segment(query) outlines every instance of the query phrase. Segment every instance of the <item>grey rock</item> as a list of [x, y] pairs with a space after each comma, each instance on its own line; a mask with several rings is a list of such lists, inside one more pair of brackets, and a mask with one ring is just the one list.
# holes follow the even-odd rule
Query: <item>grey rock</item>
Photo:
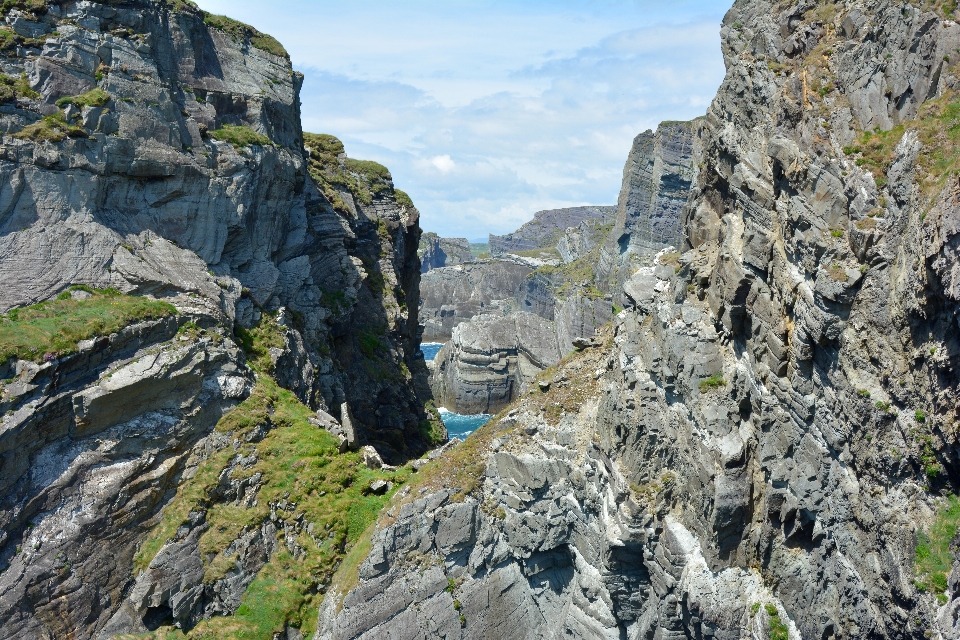
[[489, 240], [490, 254], [495, 257], [504, 254], [521, 252], [542, 248], [554, 248], [568, 227], [577, 227], [586, 220], [597, 220], [601, 225], [612, 221], [615, 214], [614, 206], [585, 206], [560, 209], [539, 211], [534, 214], [534, 218], [515, 232], [502, 236], [490, 235]]
[[[614, 319], [611, 350], [585, 349], [557, 365], [589, 397], [557, 417], [546, 414], [536, 393], [519, 399], [510, 411], [512, 423], [537, 430], [476, 453], [487, 465], [482, 479], [454, 510], [447, 493], [427, 494], [401, 508], [397, 521], [377, 532], [378, 553], [365, 561], [369, 571], [349, 593], [331, 595], [321, 608], [317, 638], [416, 637], [417, 630], [449, 624], [445, 600], [424, 583], [428, 565], [453, 581], [465, 624], [460, 637], [703, 638], [765, 638], [773, 633], [773, 610], [792, 638], [958, 638], [960, 556], [956, 559], [944, 594], [921, 593], [914, 584], [918, 531], [929, 531], [957, 472], [954, 425], [960, 380], [956, 372], [960, 186], [949, 176], [936, 196], [918, 180], [924, 153], [939, 153], [906, 133], [893, 150], [884, 176], [867, 173], [844, 149], [873, 128], [890, 129], [917, 116], [923, 104], [958, 86], [942, 56], [954, 56], [960, 25], [921, 8], [881, 0], [834, 5], [737, 0], [720, 28], [727, 74], [704, 119], [678, 126], [696, 140], [689, 154], [678, 144], [672, 169], [658, 175], [689, 176], [658, 210], [657, 179], [653, 133], [640, 140], [626, 174], [655, 178], [634, 183], [648, 240], [634, 232], [601, 269], [611, 292], [630, 305]], [[438, 544], [437, 531], [455, 521], [471, 535]], [[649, 211], [672, 211], [670, 241]], [[834, 83], [821, 93], [810, 91], [813, 80]], [[875, 225], [859, 226], [872, 211]]]
[[478, 315], [509, 313], [515, 304], [514, 300], [526, 277], [533, 269], [528, 266], [506, 261], [497, 260], [432, 269], [421, 278], [420, 288], [421, 298], [419, 317], [424, 326], [423, 339], [441, 341], [449, 338], [456, 326]]
[[518, 312], [507, 316], [484, 316], [456, 327], [450, 341], [444, 345], [436, 356], [431, 385], [438, 404], [458, 413], [466, 414], [495, 413], [515, 399], [540, 371], [556, 363], [561, 355], [552, 323], [532, 314]]
[[380, 455], [375, 448], [369, 445], [367, 445], [362, 447], [360, 451], [363, 457], [364, 463], [369, 469], [374, 469], [378, 470], [384, 467], [384, 463]]
[[418, 251], [421, 261], [421, 274], [436, 268], [470, 262], [473, 258], [468, 240], [464, 238], [441, 238], [434, 233], [424, 233], [421, 237]]

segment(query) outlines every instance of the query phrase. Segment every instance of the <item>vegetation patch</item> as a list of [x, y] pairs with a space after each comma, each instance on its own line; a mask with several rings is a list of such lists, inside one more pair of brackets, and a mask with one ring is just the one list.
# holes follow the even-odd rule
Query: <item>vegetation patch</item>
[[443, 443], [446, 438], [446, 430], [441, 417], [433, 401], [429, 399], [424, 406], [424, 411], [428, 419], [419, 423], [419, 432], [422, 439], [432, 447]]
[[147, 298], [125, 295], [114, 289], [96, 290], [82, 287], [93, 296], [85, 300], [74, 300], [68, 292], [61, 294], [57, 299], [22, 308], [12, 309], [6, 315], [0, 316], [0, 363], [14, 357], [19, 359], [40, 361], [76, 352], [78, 342], [97, 336], [109, 335], [134, 322], [176, 315], [176, 308], [168, 303]]
[[309, 151], [309, 172], [320, 189], [336, 211], [345, 216], [352, 216], [353, 212], [342, 196], [342, 191], [348, 191], [356, 201], [362, 204], [371, 204], [375, 198], [394, 194], [399, 205], [412, 207], [413, 203], [408, 194], [393, 189], [391, 176], [386, 167], [375, 162], [351, 159], [346, 157], [342, 142], [335, 137], [327, 134], [318, 134], [304, 133], [304, 143]]
[[12, 137], [35, 142], [60, 142], [69, 137], [79, 138], [88, 136], [87, 132], [81, 127], [68, 124], [62, 113], [58, 113], [44, 117], [38, 121], [27, 126]]
[[12, 102], [20, 97], [35, 99], [39, 98], [40, 94], [33, 90], [30, 86], [29, 82], [24, 74], [16, 78], [5, 74], [0, 73], [0, 104]]
[[777, 609], [773, 604], [766, 604], [764, 608], [768, 615], [770, 630], [769, 640], [789, 640], [789, 634], [788, 627], [782, 622]]
[[101, 89], [96, 88], [86, 93], [75, 96], [70, 96], [61, 98], [56, 101], [57, 106], [64, 107], [71, 105], [81, 109], [88, 106], [93, 107], [104, 107], [109, 103], [111, 96]]
[[228, 34], [237, 42], [247, 42], [254, 47], [280, 57], [289, 58], [288, 53], [279, 41], [267, 34], [261, 32], [251, 26], [223, 15], [205, 14], [204, 21], [207, 25]]
[[718, 373], [700, 382], [699, 387], [701, 393], [705, 393], [715, 389], [723, 388], [727, 384], [722, 374]]
[[224, 124], [221, 128], [210, 132], [209, 135], [218, 140], [229, 143], [238, 149], [254, 145], [263, 146], [268, 146], [273, 144], [270, 138], [257, 132], [249, 126], [243, 125], [234, 125]]
[[[271, 506], [284, 501], [295, 508], [275, 511], [290, 524], [300, 519], [304, 525], [296, 536], [296, 544], [306, 552], [297, 557], [280, 537], [279, 548], [250, 584], [235, 615], [204, 620], [183, 637], [192, 638], [268, 639], [288, 626], [300, 628], [306, 637], [312, 635], [316, 622], [316, 612], [336, 568], [348, 555], [365, 557], [370, 539], [363, 536], [391, 495], [376, 496], [367, 490], [373, 481], [383, 479], [402, 486], [412, 471], [407, 467], [387, 472], [367, 469], [359, 452], [337, 453], [337, 438], [307, 422], [314, 413], [266, 375], [261, 375], [250, 397], [220, 421], [216, 429], [244, 442], [244, 436], [260, 424], [271, 428], [261, 442], [241, 444], [237, 451], [231, 446], [215, 453], [200, 465], [194, 478], [184, 483], [135, 557], [135, 572], [145, 568], [167, 540], [188, 520], [191, 512], [204, 510], [209, 527], [199, 541], [205, 564], [204, 583], [209, 584], [224, 576], [238, 560], [225, 552], [244, 529], [256, 527], [270, 518]], [[236, 456], [257, 457], [256, 463], [245, 468], [237, 465], [230, 478], [239, 479], [261, 474], [261, 486], [252, 507], [217, 501], [215, 493], [222, 473]], [[174, 630], [161, 628], [152, 637], [165, 637]]]
[[556, 266], [550, 265], [541, 266], [526, 277], [531, 278], [541, 275], [547, 278], [554, 286], [554, 292], [558, 297], [563, 298], [578, 292], [593, 300], [602, 298], [603, 294], [597, 286], [594, 271], [595, 266], [599, 262], [601, 246], [597, 244], [584, 256], [572, 262]]
[[277, 324], [275, 319], [267, 313], [263, 313], [259, 322], [252, 328], [248, 330], [237, 324], [235, 331], [235, 335], [247, 358], [247, 365], [255, 371], [271, 376], [273, 372], [273, 362], [269, 350], [273, 348], [284, 348], [286, 343], [284, 328]]
[[856, 164], [872, 171], [879, 187], [886, 185], [888, 171], [895, 157], [894, 150], [906, 132], [912, 130], [916, 132], [922, 148], [917, 160], [917, 172], [916, 177], [927, 206], [941, 192], [948, 182], [960, 173], [960, 93], [949, 89], [941, 97], [926, 102], [920, 109], [916, 119], [897, 126], [888, 131], [875, 130], [862, 132], [855, 143], [844, 148], [844, 152], [853, 158]]
[[946, 600], [947, 579], [954, 560], [951, 542], [956, 535], [960, 524], [960, 496], [950, 495], [942, 506], [928, 532], [918, 531], [914, 562], [915, 579], [914, 584], [918, 590], [934, 593], [942, 603]]

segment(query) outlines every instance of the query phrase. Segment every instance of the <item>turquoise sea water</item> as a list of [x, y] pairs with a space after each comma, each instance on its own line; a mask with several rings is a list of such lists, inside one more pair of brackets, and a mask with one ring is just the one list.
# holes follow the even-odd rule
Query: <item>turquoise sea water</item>
[[440, 415], [447, 429], [450, 438], [458, 437], [462, 440], [472, 433], [491, 419], [492, 415], [487, 414], [463, 415], [447, 411], [446, 409], [439, 408]]
[[[463, 439], [491, 419], [490, 414], [463, 415], [451, 412], [441, 407], [439, 411], [450, 438], [457, 437]], [[421, 350], [426, 360], [432, 361], [442, 346], [442, 343], [421, 343]]]
[[440, 349], [443, 345], [442, 343], [429, 342], [421, 344], [421, 352], [424, 354], [425, 360], [430, 361], [434, 360], [436, 356]]

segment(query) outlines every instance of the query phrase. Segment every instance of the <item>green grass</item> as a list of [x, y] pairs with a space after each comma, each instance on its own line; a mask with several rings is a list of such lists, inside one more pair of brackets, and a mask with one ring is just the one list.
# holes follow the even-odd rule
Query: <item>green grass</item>
[[763, 607], [769, 616], [770, 630], [769, 640], [789, 640], [789, 635], [788, 628], [780, 619], [777, 608], [773, 604], [768, 604]]
[[419, 432], [424, 441], [433, 446], [443, 443], [445, 431], [442, 419], [433, 401], [429, 399], [424, 406], [424, 410], [429, 418], [419, 424]]
[[23, 308], [13, 309], [0, 318], [0, 363], [12, 357], [27, 360], [41, 360], [47, 355], [61, 356], [76, 352], [78, 341], [113, 333], [134, 322], [177, 314], [175, 307], [168, 303], [141, 297], [125, 295], [113, 289], [91, 290], [93, 297], [87, 300], [75, 300], [68, 294], [62, 294], [58, 299]]
[[914, 562], [915, 585], [919, 590], [931, 592], [939, 596], [947, 590], [947, 578], [952, 568], [954, 559], [950, 545], [960, 526], [960, 496], [950, 495], [938, 513], [928, 532], [918, 531]]
[[[257, 526], [271, 515], [269, 503], [285, 499], [296, 503], [296, 513], [304, 513], [304, 524], [312, 522], [319, 545], [303, 530], [296, 541], [307, 553], [301, 560], [292, 556], [283, 543], [249, 586], [236, 614], [203, 621], [185, 635], [189, 638], [225, 638], [248, 639], [268, 638], [288, 625], [300, 628], [308, 638], [316, 626], [316, 613], [324, 596], [315, 592], [319, 583], [329, 582], [336, 568], [351, 552], [364, 558], [370, 542], [364, 536], [391, 495], [377, 496], [366, 491], [373, 480], [384, 479], [401, 486], [412, 473], [407, 466], [391, 473], [367, 469], [359, 452], [337, 453], [337, 438], [307, 422], [313, 412], [267, 376], [262, 374], [251, 396], [218, 424], [216, 429], [242, 441], [244, 433], [269, 420], [274, 427], [259, 444], [242, 444], [237, 452], [230, 446], [203, 461], [192, 480], [184, 482], [135, 558], [135, 572], [143, 569], [194, 510], [206, 509], [209, 528], [200, 539], [201, 554], [205, 560], [205, 583], [213, 583], [232, 567], [237, 558], [224, 554], [231, 542], [239, 536], [244, 527]], [[249, 455], [255, 450], [260, 460], [248, 469], [235, 469], [233, 479], [262, 473], [264, 483], [257, 496], [257, 505], [248, 509], [229, 503], [215, 503], [212, 497], [222, 471], [236, 454]], [[158, 638], [171, 631], [167, 629], [153, 636]], [[284, 512], [291, 520], [294, 512]]]
[[75, 96], [70, 96], [61, 98], [56, 101], [57, 106], [62, 107], [69, 105], [73, 105], [81, 109], [88, 106], [95, 107], [104, 107], [109, 103], [111, 96], [102, 89], [96, 88], [86, 93]]
[[236, 41], [243, 41], [248, 39], [252, 46], [277, 56], [289, 58], [288, 53], [279, 41], [267, 34], [261, 32], [251, 26], [223, 15], [204, 14], [204, 22], [209, 26], [229, 34]]
[[334, 209], [345, 216], [352, 216], [350, 208], [341, 196], [340, 189], [348, 190], [356, 201], [362, 204], [371, 204], [374, 198], [387, 196], [392, 193], [400, 205], [412, 207], [413, 203], [407, 194], [392, 188], [392, 178], [387, 168], [376, 162], [346, 158], [342, 142], [335, 137], [327, 134], [304, 133], [304, 144], [310, 150], [309, 163], [309, 173]]
[[394, 193], [397, 203], [402, 206], [408, 208], [414, 208], [414, 204], [412, 200], [409, 195], [405, 192], [399, 189], [395, 189]]
[[250, 127], [245, 125], [234, 125], [224, 124], [221, 128], [210, 132], [210, 135], [218, 140], [229, 143], [238, 149], [254, 145], [267, 146], [272, 144], [270, 138], [257, 132]]
[[58, 113], [44, 117], [40, 120], [25, 127], [20, 132], [13, 134], [15, 138], [39, 142], [60, 142], [69, 137], [79, 138], [88, 136], [87, 132], [81, 127], [68, 124], [62, 113]]
[[908, 130], [915, 130], [923, 147], [917, 159], [917, 181], [927, 205], [940, 193], [949, 181], [960, 173], [960, 93], [948, 89], [941, 97], [929, 101], [922, 106], [915, 120], [897, 126], [888, 131], [875, 130], [862, 132], [855, 143], [843, 149], [846, 154], [853, 157], [856, 164], [868, 169], [873, 173], [879, 187], [885, 186], [887, 179], [887, 173], [894, 158], [894, 149]]
[[40, 97], [40, 94], [33, 90], [30, 86], [25, 74], [15, 78], [5, 74], [0, 73], [0, 104], [12, 102], [19, 97], [26, 97], [36, 99]]
[[727, 384], [722, 374], [718, 373], [700, 382], [699, 387], [701, 393], [705, 393], [711, 390], [721, 388]]
[[257, 325], [248, 330], [236, 324], [235, 335], [247, 358], [247, 365], [257, 372], [272, 375], [273, 371], [273, 364], [269, 352], [269, 348], [282, 348], [286, 345], [285, 330], [277, 324], [274, 318], [265, 312]]
[[[592, 299], [602, 298], [603, 294], [596, 285], [594, 269], [600, 257], [601, 245], [598, 244], [582, 257], [572, 262], [556, 266], [544, 265], [539, 267], [526, 277], [531, 278], [541, 275], [546, 277], [552, 284], [556, 295], [562, 299], [575, 292], [581, 293]], [[587, 286], [580, 286], [585, 282]]]

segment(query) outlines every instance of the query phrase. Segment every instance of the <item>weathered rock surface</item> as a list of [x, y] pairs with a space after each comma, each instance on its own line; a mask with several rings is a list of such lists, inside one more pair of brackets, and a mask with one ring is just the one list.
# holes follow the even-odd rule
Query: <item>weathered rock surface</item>
[[421, 236], [418, 252], [421, 260], [421, 273], [425, 273], [430, 270], [446, 266], [451, 266], [471, 261], [473, 257], [470, 250], [469, 241], [465, 238], [443, 238], [429, 231]]
[[445, 340], [450, 338], [455, 327], [477, 315], [488, 313], [498, 314], [509, 313], [514, 307], [518, 291], [532, 268], [515, 262], [500, 260], [490, 260], [434, 269], [423, 275], [420, 284], [420, 299], [419, 318], [424, 327], [423, 340]]
[[481, 316], [456, 327], [450, 340], [441, 349], [435, 359], [430, 380], [434, 395], [438, 404], [461, 414], [495, 413], [518, 396], [540, 371], [556, 363], [562, 355], [558, 343], [554, 323], [522, 311], [503, 316]]
[[501, 236], [491, 234], [488, 239], [491, 256], [527, 251], [542, 248], [554, 248], [568, 228], [578, 226], [586, 220], [595, 220], [602, 224], [612, 223], [617, 211], [613, 206], [584, 206], [541, 211], [534, 213], [534, 219], [528, 222], [515, 232]]
[[[32, 89], [0, 107], [0, 311], [51, 298], [75, 283], [164, 298], [178, 307], [178, 318], [136, 325], [80, 344], [79, 353], [45, 363], [1, 362], [0, 487], [0, 638], [93, 637], [140, 631], [169, 613], [187, 627], [203, 617], [234, 612], [246, 586], [273, 551], [276, 531], [247, 532], [234, 543], [241, 558], [237, 572], [211, 584], [197, 584], [194, 566], [200, 555], [189, 543], [202, 520], [172, 539], [143, 575], [134, 577], [131, 560], [139, 543], [199, 459], [233, 442], [220, 442], [210, 433], [220, 417], [248, 394], [254, 379], [233, 339], [269, 315], [282, 328], [283, 341], [268, 352], [277, 380], [313, 408], [341, 424], [351, 447], [373, 444], [388, 461], [424, 452], [428, 445], [421, 434], [426, 368], [418, 354], [419, 230], [417, 209], [398, 202], [387, 170], [362, 173], [344, 155], [305, 150], [299, 111], [300, 74], [293, 71], [289, 59], [258, 47], [266, 40], [241, 25], [229, 34], [204, 22], [205, 15], [190, 4], [132, 0], [120, 3], [69, 2], [3, 10], [6, 21], [30, 38], [3, 58], [3, 72], [17, 78], [23, 73]], [[356, 189], [317, 189], [322, 163], [349, 175]], [[95, 89], [104, 92], [103, 106], [81, 108], [56, 102]], [[231, 144], [229, 126], [240, 127], [252, 144]], [[190, 320], [192, 329], [176, 334]]]
[[[446, 473], [460, 479], [464, 463], [485, 469], [481, 482], [458, 493], [440, 481], [385, 514], [354, 588], [324, 601], [317, 638], [416, 637], [437, 633], [450, 637], [768, 638], [785, 632], [793, 639], [957, 637], [959, 561], [943, 594], [920, 591], [913, 580], [917, 530], [929, 528], [940, 502], [936, 494], [957, 492], [958, 342], [957, 256], [959, 191], [953, 173], [938, 183], [928, 155], [953, 152], [910, 130], [924, 103], [956, 100], [954, 72], [948, 61], [960, 35], [958, 23], [913, 6], [883, 1], [778, 5], [760, 0], [737, 0], [720, 30], [728, 73], [699, 130], [700, 152], [689, 201], [683, 207], [681, 257], [658, 251], [623, 275], [625, 310], [616, 317], [612, 345], [585, 349], [475, 439], [476, 456]], [[852, 148], [862, 131], [906, 124], [887, 150], [889, 163], [873, 168]]]
[[556, 249], [560, 256], [563, 263], [570, 263], [584, 257], [596, 246], [605, 240], [611, 229], [612, 224], [607, 217], [600, 219], [586, 219], [577, 226], [566, 229], [556, 245]]
[[699, 130], [701, 119], [688, 122], [664, 122], [655, 131], [646, 131], [636, 137], [624, 168], [622, 184], [613, 228], [603, 246], [596, 269], [597, 280], [604, 289], [619, 292], [625, 281], [636, 267], [649, 263], [651, 257], [666, 246], [682, 247], [684, 237], [682, 227], [681, 213], [697, 177], [700, 152]]

